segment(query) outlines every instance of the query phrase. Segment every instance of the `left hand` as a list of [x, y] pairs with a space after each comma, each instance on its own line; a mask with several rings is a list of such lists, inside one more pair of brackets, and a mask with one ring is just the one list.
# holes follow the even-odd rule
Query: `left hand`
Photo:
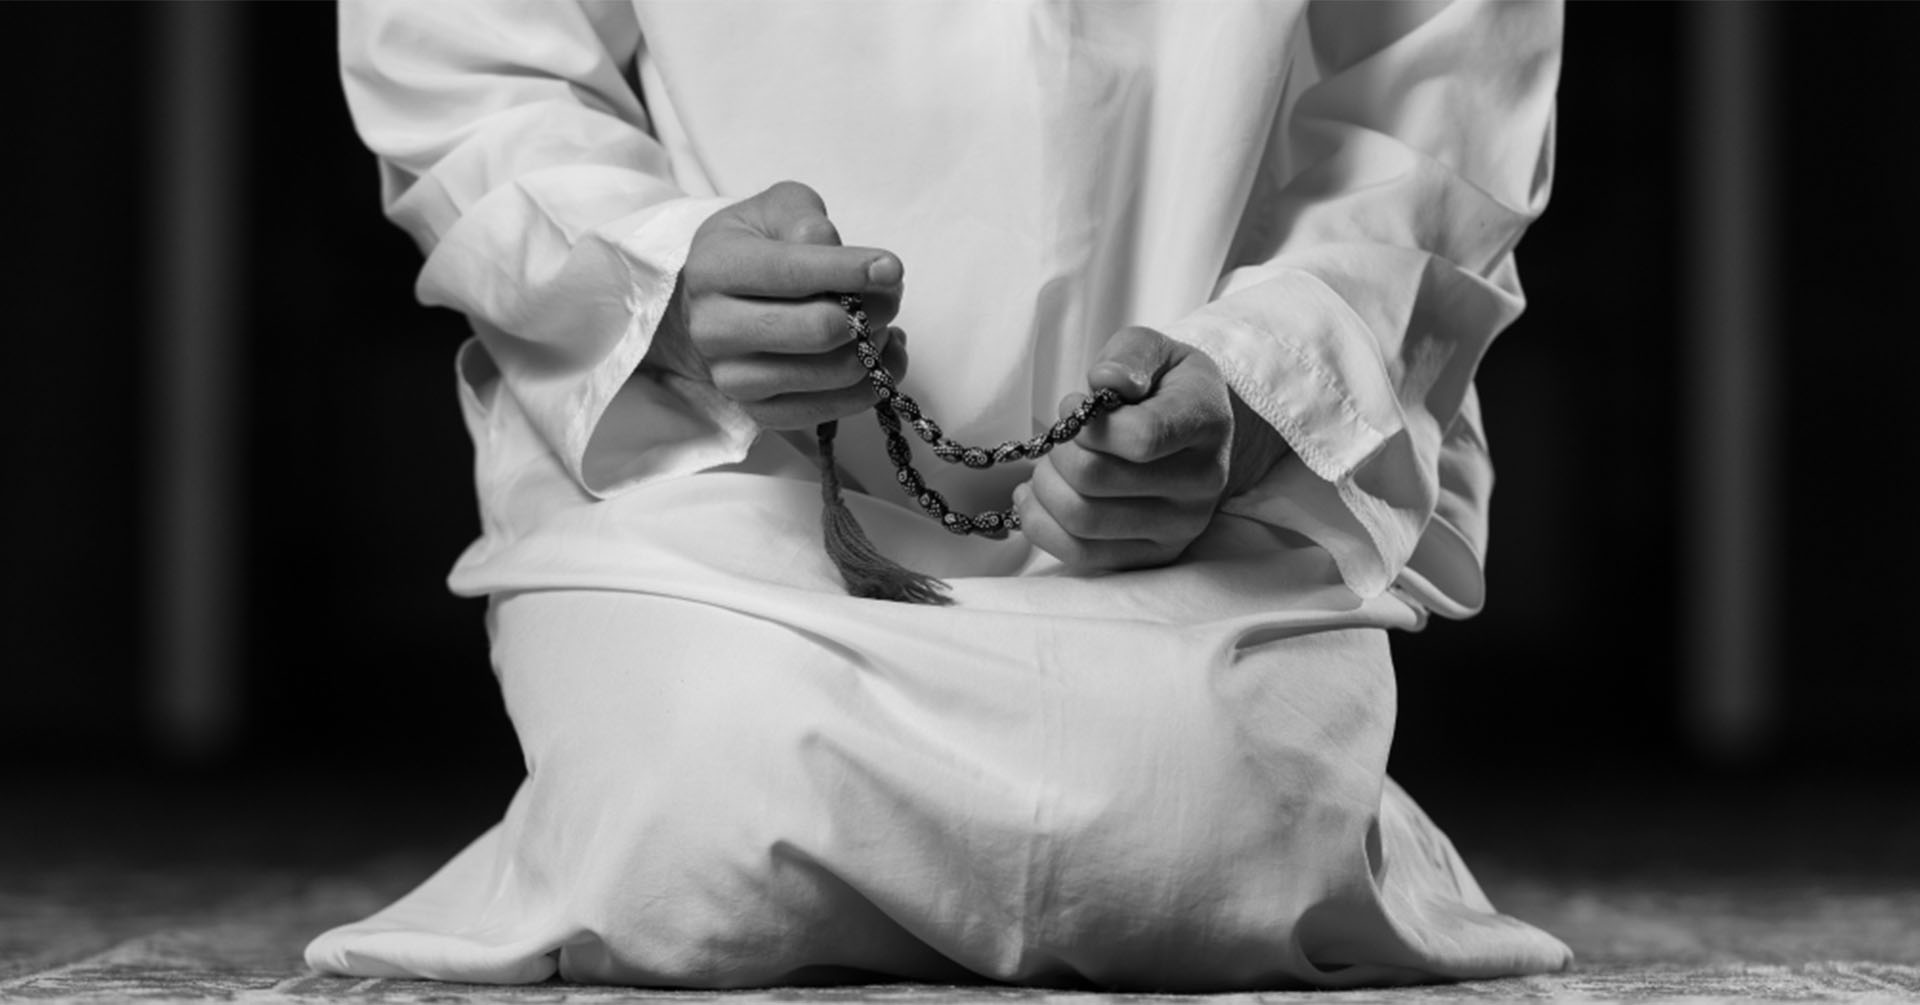
[[[1088, 373], [1092, 389], [1114, 388], [1128, 404], [1088, 423], [1075, 440], [1058, 446], [1036, 466], [1031, 482], [1016, 489], [1014, 498], [1027, 538], [1069, 566], [1080, 570], [1116, 570], [1164, 565], [1174, 561], [1207, 526], [1221, 501], [1255, 483], [1286, 451], [1284, 439], [1234, 396], [1209, 356], [1152, 329], [1130, 326], [1111, 337]], [[1086, 395], [1071, 394], [1060, 403], [1061, 416], [1070, 412]]]

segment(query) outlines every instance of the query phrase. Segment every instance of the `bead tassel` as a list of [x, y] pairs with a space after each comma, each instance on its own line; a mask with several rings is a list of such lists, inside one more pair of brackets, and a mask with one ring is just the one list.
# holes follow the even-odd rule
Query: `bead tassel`
[[833, 442], [838, 423], [830, 420], [818, 426], [816, 432], [820, 456], [823, 505], [822, 520], [826, 552], [839, 572], [850, 595], [870, 599], [933, 605], [952, 604], [951, 598], [946, 595], [947, 585], [942, 581], [899, 565], [878, 551], [845, 504], [833, 454]]

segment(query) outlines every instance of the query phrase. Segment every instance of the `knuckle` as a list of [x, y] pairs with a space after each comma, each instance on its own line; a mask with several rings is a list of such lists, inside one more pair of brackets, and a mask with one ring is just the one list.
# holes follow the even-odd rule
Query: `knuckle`
[[1066, 493], [1052, 508], [1055, 518], [1065, 530], [1077, 536], [1087, 536], [1097, 531], [1100, 518], [1099, 508], [1085, 497], [1075, 493]]
[[1057, 518], [1047, 506], [1035, 496], [1032, 509], [1022, 515], [1026, 532], [1037, 545], [1070, 567], [1084, 566], [1088, 545], [1060, 524]]
[[686, 317], [686, 332], [696, 349], [704, 354], [711, 352], [715, 346], [725, 338], [726, 332], [715, 324], [710, 313], [696, 307], [688, 309]]
[[713, 241], [703, 239], [708, 225], [703, 226], [689, 246], [687, 256], [678, 276], [678, 285], [684, 296], [691, 297], [704, 291], [708, 286], [710, 279], [718, 270], [719, 251]]
[[706, 240], [696, 239], [689, 249], [688, 257], [681, 271], [680, 283], [688, 300], [696, 300], [725, 289], [742, 270], [741, 253], [731, 240], [721, 237]]
[[1155, 418], [1151, 419], [1138, 415], [1122, 417], [1128, 420], [1117, 423], [1114, 432], [1115, 447], [1120, 456], [1136, 462], [1145, 462], [1157, 458], [1167, 437], [1164, 423]]
[[826, 214], [824, 203], [817, 191], [802, 183], [788, 179], [778, 182], [768, 188], [765, 194], [774, 212], [772, 220], [774, 231], [778, 232], [798, 223], [802, 217], [813, 216], [824, 218]]
[[689, 248], [688, 263], [689, 267], [704, 254], [709, 256], [715, 248], [724, 244], [727, 233], [738, 229], [747, 223], [747, 215], [756, 202], [765, 198], [763, 194], [723, 208], [709, 216], [696, 228]]
[[815, 190], [800, 182], [789, 179], [784, 179], [769, 186], [762, 194], [769, 199], [784, 202], [818, 202], [819, 198]]
[[1107, 487], [1110, 480], [1109, 464], [1097, 455], [1084, 449], [1062, 449], [1056, 451], [1055, 464], [1062, 478], [1075, 489], [1083, 493]]
[[849, 349], [834, 352], [829, 358], [830, 362], [828, 374], [834, 388], [844, 390], [856, 390], [866, 394], [865, 380], [866, 370], [857, 357]]
[[1230, 405], [1207, 409], [1199, 423], [1199, 433], [1209, 442], [1224, 442], [1231, 439], [1233, 428], [1233, 422]]
[[845, 345], [850, 345], [852, 337], [847, 316], [836, 307], [822, 305], [812, 312], [809, 333], [812, 340], [811, 344], [821, 352]]
[[1203, 496], [1209, 499], [1216, 499], [1228, 487], [1230, 474], [1226, 463], [1208, 463], [1195, 483]]
[[744, 404], [743, 409], [756, 424], [766, 429], [784, 429], [791, 428], [791, 418], [787, 409], [783, 405]]
[[1211, 508], [1197, 504], [1177, 506], [1154, 529], [1152, 539], [1163, 548], [1179, 549], [1202, 533], [1211, 518]]
[[1155, 505], [1139, 507], [1133, 514], [1127, 531], [1129, 536], [1140, 541], [1151, 542], [1144, 547], [1149, 549], [1180, 534], [1185, 518], [1162, 500]]
[[737, 401], [745, 400], [748, 389], [741, 369], [725, 360], [712, 365], [710, 369], [711, 379], [716, 389], [726, 396]]
[[840, 236], [834, 224], [824, 216], [815, 216], [802, 221], [792, 232], [792, 239], [800, 243], [819, 245], [841, 245]]
[[769, 308], [763, 308], [754, 311], [749, 315], [748, 334], [755, 344], [766, 346], [778, 346], [783, 340], [783, 327], [780, 312]]
[[1201, 431], [1204, 427], [1203, 414], [1189, 407], [1180, 407], [1163, 414], [1154, 426], [1152, 447], [1158, 456], [1165, 456], [1192, 444], [1201, 442]]
[[1092, 554], [1089, 544], [1068, 532], [1063, 532], [1058, 538], [1053, 549], [1055, 556], [1068, 566], [1085, 567], [1091, 564]]

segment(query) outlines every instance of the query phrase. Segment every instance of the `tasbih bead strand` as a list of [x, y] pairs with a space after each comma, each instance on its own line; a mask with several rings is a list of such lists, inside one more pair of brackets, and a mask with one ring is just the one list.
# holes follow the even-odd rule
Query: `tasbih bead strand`
[[914, 398], [899, 389], [891, 375], [881, 363], [879, 352], [872, 341], [870, 324], [859, 296], [845, 295], [840, 302], [847, 315], [856, 356], [865, 369], [876, 396], [874, 411], [886, 439], [888, 457], [896, 469], [896, 482], [920, 507], [952, 533], [999, 540], [1022, 525], [1014, 509], [988, 510], [972, 516], [954, 510], [937, 490], [931, 488], [913, 465], [911, 447], [902, 428], [909, 425], [940, 460], [978, 469], [1025, 459], [1036, 459], [1075, 437], [1089, 420], [1124, 404], [1116, 390], [1101, 389], [1081, 402], [1072, 412], [1055, 422], [1046, 432], [1026, 440], [1009, 440], [992, 449], [965, 445], [946, 437], [937, 423], [923, 413]]

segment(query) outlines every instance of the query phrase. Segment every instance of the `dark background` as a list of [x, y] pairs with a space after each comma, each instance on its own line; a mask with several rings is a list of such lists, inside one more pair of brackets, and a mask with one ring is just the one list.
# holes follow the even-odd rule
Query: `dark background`
[[[450, 362], [464, 322], [411, 302], [418, 252], [380, 216], [374, 163], [353, 135], [337, 80], [330, 4], [253, 4], [240, 12], [239, 253], [230, 276], [240, 304], [237, 543], [239, 732], [198, 758], [174, 757], [153, 732], [147, 638], [153, 480], [150, 319], [156, 232], [154, 158], [170, 142], [153, 115], [157, 5], [0, 4], [9, 121], [4, 130], [5, 422], [0, 422], [1, 526], [0, 780], [126, 789], [233, 776], [351, 787], [363, 779], [429, 779], [480, 817], [503, 806], [520, 764], [487, 662], [481, 602], [450, 597], [442, 577], [478, 529]], [[1461, 804], [1576, 805], [1591, 791], [1733, 793], [1751, 803], [1799, 799], [1834, 787], [1881, 788], [1910, 805], [1916, 789], [1914, 605], [1911, 410], [1919, 329], [1908, 302], [1920, 273], [1920, 145], [1913, 142], [1920, 4], [1778, 4], [1766, 8], [1772, 282], [1756, 292], [1771, 323], [1779, 408], [1771, 433], [1774, 594], [1758, 642], [1778, 667], [1771, 724], [1734, 755], [1702, 741], [1686, 713], [1688, 454], [1682, 430], [1695, 379], [1686, 368], [1689, 129], [1684, 114], [1691, 5], [1583, 3], [1569, 10], [1553, 202], [1518, 253], [1531, 307], [1490, 353], [1478, 380], [1499, 471], [1486, 613], [1395, 640], [1403, 698], [1393, 771], [1415, 791], [1455, 792]]]

